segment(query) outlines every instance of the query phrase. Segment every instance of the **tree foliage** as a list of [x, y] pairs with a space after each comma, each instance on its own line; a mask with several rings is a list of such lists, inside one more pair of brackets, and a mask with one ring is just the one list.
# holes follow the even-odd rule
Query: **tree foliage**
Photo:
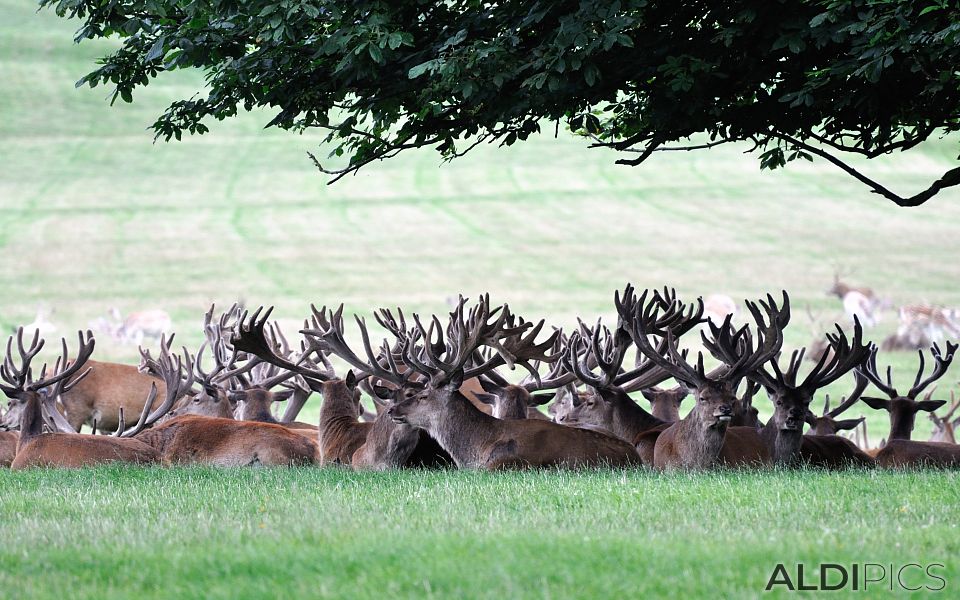
[[950, 170], [923, 192], [903, 198], [846, 163], [845, 156], [875, 157], [912, 148], [928, 138], [960, 129], [960, 2], [953, 0], [638, 0], [596, 1], [254, 0], [40, 0], [61, 15], [83, 20], [75, 39], [121, 37], [123, 45], [77, 84], [112, 85], [115, 98], [130, 102], [137, 87], [169, 70], [194, 68], [204, 71], [209, 85], [195, 96], [173, 102], [152, 126], [158, 138], [180, 139], [183, 133], [206, 133], [210, 119], [224, 119], [255, 107], [270, 107], [275, 113], [268, 125], [294, 130], [325, 128], [337, 168], [319, 168], [337, 178], [409, 148], [433, 146], [446, 158], [458, 157], [484, 141], [512, 146], [549, 123], [585, 135], [592, 143], [625, 153], [619, 163], [637, 166], [657, 151], [704, 148], [731, 142], [751, 141], [764, 169], [776, 169], [795, 159], [826, 159], [898, 205], [917, 206], [945, 187], [960, 184], [960, 167]]

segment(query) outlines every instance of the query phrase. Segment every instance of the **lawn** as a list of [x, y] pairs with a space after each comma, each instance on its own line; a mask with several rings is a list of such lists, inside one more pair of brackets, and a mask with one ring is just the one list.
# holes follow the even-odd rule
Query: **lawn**
[[[805, 308], [827, 321], [843, 319], [840, 302], [823, 293], [840, 267], [852, 283], [872, 286], [894, 305], [925, 301], [960, 307], [960, 191], [947, 190], [918, 210], [899, 209], [821, 161], [766, 174], [743, 148], [662, 154], [641, 169], [615, 166], [612, 155], [569, 135], [543, 135], [512, 148], [480, 147], [472, 156], [444, 165], [433, 151], [411, 152], [330, 186], [305, 156], [322, 138], [262, 129], [270, 116], [259, 112], [214, 125], [211, 135], [155, 145], [147, 128], [168, 102], [203, 89], [199, 73], [174, 73], [138, 93], [134, 104], [108, 107], [107, 90], [73, 87], [111, 45], [71, 42], [77, 26], [22, 0], [0, 0], [0, 332], [32, 320], [38, 308], [50, 309], [59, 334], [69, 335], [110, 310], [161, 308], [172, 314], [181, 343], [199, 344], [201, 315], [211, 303], [274, 304], [286, 330], [293, 332], [312, 304], [340, 304], [362, 314], [382, 305], [439, 314], [458, 295], [487, 291], [522, 315], [569, 327], [577, 318], [613, 317], [612, 292], [626, 284], [676, 287], [685, 298], [722, 292], [740, 300], [788, 288], [796, 307], [785, 345], [795, 349], [816, 335]], [[334, 470], [108, 469], [0, 474], [0, 597], [145, 597], [432, 596], [524, 597], [759, 596], [776, 562], [942, 562], [957, 577], [959, 488], [951, 472], [822, 474], [802, 471], [658, 476], [645, 472], [484, 474], [459, 472], [362, 474]], [[872, 162], [863, 168], [897, 191], [917, 190], [955, 164], [958, 139], [930, 141], [917, 151]], [[96, 358], [133, 362], [137, 349], [99, 338]], [[904, 353], [885, 355], [902, 384], [912, 381], [917, 357]], [[860, 405], [851, 414], [867, 413], [874, 442], [886, 433], [888, 417]], [[879, 341], [896, 327], [892, 309], [868, 336]], [[953, 372], [941, 382], [937, 396], [946, 398], [956, 379]], [[848, 378], [827, 389], [835, 399], [852, 387]], [[301, 418], [315, 421], [320, 401], [314, 398]], [[930, 424], [921, 415], [914, 437], [925, 440]]]
[[[637, 471], [507, 473], [437, 472], [354, 473], [336, 469], [144, 469], [119, 467], [76, 471], [0, 472], [0, 588], [8, 598], [68, 597], [72, 598], [421, 597], [535, 598], [760, 597], [776, 564], [804, 563], [815, 579], [818, 563], [942, 563], [948, 591], [958, 584], [960, 495], [956, 474], [947, 472], [740, 472], [666, 476]], [[938, 584], [912, 573], [905, 577], [906, 585]], [[889, 584], [874, 584], [873, 597]]]

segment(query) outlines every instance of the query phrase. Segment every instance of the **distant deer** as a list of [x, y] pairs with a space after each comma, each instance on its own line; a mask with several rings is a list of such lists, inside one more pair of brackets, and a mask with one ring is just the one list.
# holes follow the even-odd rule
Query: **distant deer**
[[101, 322], [105, 329], [120, 343], [127, 344], [141, 345], [146, 337], [159, 340], [162, 335], [169, 334], [172, 329], [172, 321], [168, 313], [158, 309], [133, 312], [124, 317], [118, 308], [114, 307], [110, 311], [111, 322]]
[[929, 417], [933, 423], [933, 431], [928, 441], [934, 442], [957, 443], [955, 432], [957, 425], [960, 424], [960, 418], [954, 420], [954, 415], [960, 406], [960, 402], [955, 397], [954, 390], [950, 393], [951, 400], [948, 409], [941, 417], [934, 412], [929, 413]]
[[[506, 305], [492, 308], [486, 295], [467, 313], [463, 298], [451, 315], [445, 340], [439, 320], [435, 316], [428, 329], [419, 324], [411, 330], [403, 349], [405, 363], [425, 377], [425, 389], [393, 404], [387, 414], [396, 421], [425, 429], [450, 455], [459, 468], [497, 469], [501, 468], [615, 466], [640, 465], [640, 458], [628, 442], [595, 431], [566, 427], [547, 421], [526, 419], [510, 420], [497, 419], [478, 410], [458, 390], [464, 379], [480, 375], [503, 364], [518, 364], [533, 374], [532, 359], [551, 363], [558, 357], [548, 354], [557, 336], [557, 331], [543, 343], [535, 342], [544, 322], [518, 324]], [[467, 364], [482, 345], [494, 348], [496, 355], [482, 364], [466, 368]]]
[[703, 317], [708, 321], [718, 324], [723, 323], [727, 317], [735, 318], [738, 311], [738, 303], [729, 296], [721, 294], [710, 294], [704, 301], [704, 312]]
[[923, 400], [915, 399], [925, 388], [945, 375], [953, 359], [958, 346], [948, 341], [945, 354], [936, 343], [929, 351], [936, 364], [930, 375], [924, 379], [924, 352], [919, 352], [920, 363], [914, 384], [904, 396], [893, 386], [891, 369], [887, 368], [886, 381], [879, 375], [876, 362], [877, 348], [873, 347], [869, 359], [860, 370], [888, 398], [862, 397], [863, 401], [873, 409], [889, 411], [891, 425], [886, 444], [877, 454], [876, 459], [879, 465], [887, 467], [942, 466], [960, 466], [960, 446], [948, 443], [911, 441], [911, 437], [917, 411], [933, 412], [944, 405], [947, 401], [931, 399], [932, 391], [927, 393]]
[[42, 338], [56, 331], [56, 326], [48, 319], [53, 312], [41, 306], [37, 310], [34, 321], [28, 324], [22, 326], [24, 333], [28, 338], [32, 338], [36, 334]]
[[877, 295], [872, 288], [852, 286], [840, 280], [840, 270], [835, 270], [833, 286], [827, 290], [827, 294], [837, 296], [843, 303], [844, 309], [848, 319], [852, 321], [856, 318], [864, 327], [872, 327], [877, 325], [881, 318], [881, 310], [884, 303]]

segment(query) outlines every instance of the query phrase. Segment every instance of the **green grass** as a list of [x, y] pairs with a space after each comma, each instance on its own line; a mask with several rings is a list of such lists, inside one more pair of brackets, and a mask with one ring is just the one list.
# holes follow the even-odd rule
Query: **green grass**
[[8, 598], [32, 598], [66, 594], [71, 598], [417, 597], [540, 598], [759, 597], [776, 563], [805, 563], [815, 572], [818, 562], [943, 563], [949, 591], [960, 566], [957, 521], [960, 516], [960, 485], [954, 472], [854, 472], [834, 474], [800, 471], [658, 475], [637, 471], [499, 473], [437, 472], [352, 473], [336, 469], [267, 469], [251, 470], [102, 468], [76, 471], [0, 472], [0, 588]]

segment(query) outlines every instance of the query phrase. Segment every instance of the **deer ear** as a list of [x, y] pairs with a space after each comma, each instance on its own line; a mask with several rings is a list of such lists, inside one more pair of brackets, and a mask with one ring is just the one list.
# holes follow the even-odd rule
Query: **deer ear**
[[495, 394], [500, 388], [494, 382], [484, 375], [480, 375], [478, 378], [479, 383], [484, 391], [491, 394]]
[[246, 398], [246, 393], [243, 391], [229, 391], [227, 394], [228, 400], [232, 403], [243, 402]]
[[484, 392], [474, 392], [473, 394], [476, 399], [484, 404], [493, 405], [496, 403], [497, 396], [493, 394]]
[[835, 426], [837, 430], [852, 430], [859, 426], [859, 425], [864, 419], [864, 417], [854, 419], [849, 419], [839, 420], [835, 421]]
[[866, 396], [862, 396], [861, 399], [862, 401], [872, 408], [876, 410], [890, 410], [890, 400], [888, 399], [879, 398]]
[[539, 393], [537, 394], [532, 394], [529, 399], [528, 404], [534, 406], [540, 406], [545, 404], [549, 402], [554, 398], [555, 394], [543, 393]]
[[655, 387], [654, 389], [642, 389], [641, 392], [644, 398], [651, 402], [655, 401], [656, 395]]
[[277, 402], [281, 402], [289, 400], [293, 394], [293, 390], [285, 390], [278, 392], [274, 392], [273, 396], [273, 400]]
[[388, 401], [392, 399], [392, 390], [389, 388], [375, 384], [370, 386], [374, 402], [381, 401]]
[[344, 382], [349, 389], [352, 390], [356, 389], [357, 385], [357, 380], [355, 375], [352, 369], [349, 369], [344, 379]]
[[943, 406], [947, 402], [944, 400], [925, 400], [916, 402], [915, 407], [918, 411], [923, 411], [932, 412], [938, 409]]

